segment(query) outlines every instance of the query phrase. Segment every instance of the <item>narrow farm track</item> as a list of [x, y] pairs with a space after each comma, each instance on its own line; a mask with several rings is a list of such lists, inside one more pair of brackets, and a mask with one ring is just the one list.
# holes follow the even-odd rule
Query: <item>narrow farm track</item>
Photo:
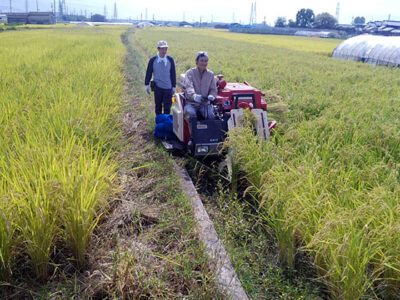
[[[186, 170], [181, 166], [182, 160], [179, 159], [174, 162], [174, 172], [178, 177], [185, 195], [191, 204], [196, 225], [196, 230], [200, 239], [205, 247], [205, 251], [207, 254], [210, 261], [209, 264], [216, 278], [220, 292], [225, 295], [226, 298], [244, 300], [248, 297], [241, 286], [224, 248], [219, 240], [213, 225], [209, 218], [207, 213], [203, 206], [194, 186]], [[151, 110], [154, 110], [154, 104], [151, 100], [150, 105]], [[145, 54], [142, 48], [139, 50]], [[136, 68], [135, 73], [140, 72]]]
[[[117, 269], [121, 268], [117, 276], [121, 282], [109, 282], [109, 286], [114, 286], [117, 297], [128, 298], [151, 297], [172, 299], [184, 297], [191, 299], [217, 299], [223, 297], [219, 293], [213, 280], [214, 275], [209, 266], [195, 230], [190, 204], [175, 182], [178, 180], [173, 173], [171, 158], [155, 143], [152, 134], [152, 106], [143, 95], [141, 87], [143, 67], [139, 58], [140, 50], [133, 51], [133, 47], [137, 46], [133, 37], [133, 32], [129, 32], [121, 37], [127, 49], [124, 72], [126, 80], [125, 92], [126, 96], [126, 110], [123, 115], [123, 135], [126, 143], [120, 158], [121, 197], [113, 212], [106, 222], [100, 226], [99, 230], [105, 237], [98, 240], [117, 241], [113, 248], [118, 250], [120, 254]], [[106, 275], [99, 282], [107, 282]], [[109, 260], [108, 267], [116, 265]], [[95, 257], [105, 257], [96, 253]], [[94, 281], [90, 280], [91, 287]]]

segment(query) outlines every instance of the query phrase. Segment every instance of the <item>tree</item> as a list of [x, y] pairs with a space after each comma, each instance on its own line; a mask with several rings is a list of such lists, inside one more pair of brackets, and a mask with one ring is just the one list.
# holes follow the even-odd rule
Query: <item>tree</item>
[[275, 27], [285, 27], [286, 25], [286, 18], [284, 17], [278, 17], [275, 23]]
[[299, 10], [296, 15], [296, 26], [299, 27], [311, 27], [313, 24], [315, 16], [313, 10], [309, 9], [304, 9], [304, 8], [300, 10]]
[[337, 23], [337, 21], [335, 17], [326, 12], [319, 14], [315, 17], [314, 25], [318, 28], [330, 29], [334, 28]]
[[358, 16], [354, 18], [353, 23], [353, 24], [357, 25], [361, 25], [365, 24], [365, 17], [361, 16]]
[[297, 26], [296, 22], [291, 19], [289, 19], [288, 24], [289, 27], [293, 28]]

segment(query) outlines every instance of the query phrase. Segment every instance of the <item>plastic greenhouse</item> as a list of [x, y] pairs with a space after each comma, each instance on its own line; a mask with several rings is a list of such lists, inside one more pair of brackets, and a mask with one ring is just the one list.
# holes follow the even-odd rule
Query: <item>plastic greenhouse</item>
[[335, 48], [332, 53], [332, 57], [363, 62], [375, 65], [395, 66], [400, 67], [400, 36], [392, 36], [388, 37], [386, 36], [364, 35], [358, 35], [360, 36], [353, 37], [344, 41]]

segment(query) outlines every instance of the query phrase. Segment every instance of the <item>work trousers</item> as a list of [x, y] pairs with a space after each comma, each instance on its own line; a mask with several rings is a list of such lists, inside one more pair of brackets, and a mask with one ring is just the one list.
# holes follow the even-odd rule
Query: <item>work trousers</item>
[[162, 108], [164, 114], [170, 114], [170, 111], [172, 103], [172, 89], [165, 89], [159, 88], [156, 86], [154, 90], [155, 106], [155, 111], [156, 115], [158, 115], [162, 113]]
[[213, 110], [213, 106], [210, 104], [206, 103], [202, 103], [198, 106], [192, 105], [193, 104], [187, 102], [184, 108], [184, 114], [185, 118], [189, 123], [193, 118], [197, 118], [197, 112], [200, 112], [201, 116], [205, 119], [214, 119], [215, 117]]

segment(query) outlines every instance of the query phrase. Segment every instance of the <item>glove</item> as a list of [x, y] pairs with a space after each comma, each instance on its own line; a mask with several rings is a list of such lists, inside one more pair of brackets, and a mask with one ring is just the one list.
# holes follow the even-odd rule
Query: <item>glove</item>
[[146, 85], [145, 88], [146, 93], [150, 95], [150, 89], [149, 85]]
[[202, 97], [201, 95], [195, 94], [194, 97], [194, 101], [198, 103], [201, 103]]
[[208, 95], [208, 99], [211, 103], [212, 102], [215, 100], [215, 97], [212, 95]]

